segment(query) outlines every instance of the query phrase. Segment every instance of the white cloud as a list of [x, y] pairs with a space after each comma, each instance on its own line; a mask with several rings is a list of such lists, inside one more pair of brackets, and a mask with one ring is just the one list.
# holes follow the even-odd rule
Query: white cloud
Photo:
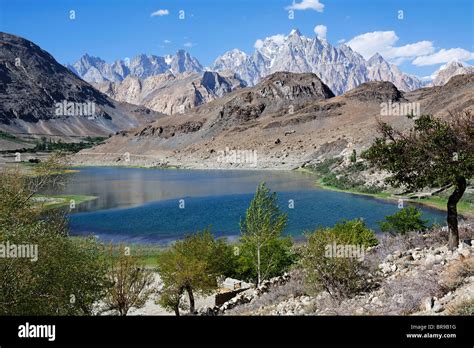
[[282, 34], [278, 34], [276, 35], [270, 36], [270, 37], [266, 39], [268, 39], [276, 43], [277, 44], [282, 44], [285, 40], [286, 36]]
[[322, 39], [326, 39], [327, 31], [327, 27], [324, 25], [317, 25], [316, 27], [315, 25], [314, 31], [316, 34], [318, 38]]
[[412, 62], [415, 65], [419, 66], [434, 65], [443, 63], [447, 63], [453, 60], [456, 60], [464, 62], [474, 60], [474, 53], [461, 48], [454, 48], [450, 49], [442, 49], [435, 53], [418, 57]]
[[196, 44], [191, 42], [187, 42], [182, 45], [185, 47], [190, 48], [196, 46]]
[[385, 51], [387, 47], [391, 47], [399, 39], [394, 31], [387, 31], [383, 32], [378, 31], [374, 32], [371, 32], [359, 35], [351, 39], [351, 40], [346, 43], [350, 47], [355, 51], [359, 53], [367, 59], [377, 53], [383, 54], [381, 51]]
[[408, 59], [412, 59], [421, 56], [431, 54], [435, 50], [431, 41], [421, 41], [397, 47], [395, 45], [399, 38], [394, 31], [376, 31], [358, 35], [346, 43], [355, 51], [361, 54], [366, 59], [368, 59], [376, 53], [378, 53], [395, 64], [400, 64]]
[[255, 41], [254, 47], [257, 49], [259, 49], [263, 47], [263, 40], [259, 39]]
[[160, 16], [170, 15], [169, 14], [169, 10], [165, 9], [161, 9], [156, 11], [152, 13], [151, 12], [151, 17]]
[[277, 34], [266, 38], [263, 40], [260, 39], [256, 40], [256, 41], [254, 45], [255, 48], [258, 49], [262, 48], [264, 44], [264, 41], [272, 41], [277, 45], [281, 45], [285, 40], [286, 36], [282, 34]]
[[408, 44], [404, 46], [390, 48], [386, 53], [387, 58], [392, 58], [405, 57], [403, 58], [416, 57], [432, 53], [434, 52], [433, 42], [424, 40], [426, 41], [420, 41], [412, 44]]
[[166, 38], [163, 42], [166, 44], [170, 44], [172, 41], [167, 39]]
[[297, 2], [293, 1], [292, 5], [286, 7], [286, 10], [306, 10], [311, 9], [319, 12], [323, 12], [324, 8], [324, 4], [320, 3], [319, 0], [303, 0], [299, 3], [295, 3]]

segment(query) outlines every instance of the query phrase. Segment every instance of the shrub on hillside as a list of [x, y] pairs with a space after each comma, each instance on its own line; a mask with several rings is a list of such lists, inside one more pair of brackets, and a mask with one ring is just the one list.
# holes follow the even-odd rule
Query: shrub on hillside
[[158, 270], [163, 286], [160, 296], [159, 303], [168, 310], [173, 310], [176, 315], [181, 315], [179, 311], [182, 306], [181, 300], [186, 292], [189, 299], [189, 308], [190, 314], [195, 314], [195, 294], [206, 295], [211, 293], [218, 288], [217, 278], [221, 276], [227, 276], [234, 268], [235, 257], [233, 253], [233, 248], [223, 240], [216, 240], [207, 228], [205, 231], [186, 236], [184, 240], [177, 241], [167, 250], [158, 256]]
[[474, 314], [474, 299], [469, 299], [458, 303], [454, 305], [449, 305], [447, 309], [448, 313], [451, 315], [469, 316], [473, 316]]
[[412, 206], [408, 206], [400, 210], [396, 213], [392, 215], [385, 217], [385, 221], [379, 222], [380, 227], [383, 232], [387, 232], [393, 235], [400, 234], [405, 234], [412, 231], [422, 231], [427, 229], [427, 220], [423, 220], [421, 217], [423, 212]]
[[109, 266], [108, 275], [112, 283], [112, 285], [108, 291], [104, 301], [106, 306], [106, 310], [113, 310], [121, 316], [126, 316], [131, 308], [142, 308], [145, 304], [152, 292], [151, 286], [153, 282], [153, 275], [151, 271], [145, 267], [144, 260], [140, 257], [135, 255], [131, 255], [124, 245], [120, 243], [118, 255], [114, 255], [112, 244], [109, 250]]
[[[334, 299], [341, 300], [355, 295], [368, 290], [374, 285], [370, 277], [370, 269], [364, 262], [365, 253], [367, 248], [377, 244], [377, 240], [373, 231], [367, 228], [362, 220], [353, 220], [340, 223], [331, 228], [322, 228], [307, 236], [307, 243], [302, 252], [301, 264], [306, 276], [306, 284], [309, 292], [327, 291]], [[327, 253], [332, 248], [344, 248], [347, 246], [359, 252], [357, 253], [347, 254], [341, 255], [337, 253]]]

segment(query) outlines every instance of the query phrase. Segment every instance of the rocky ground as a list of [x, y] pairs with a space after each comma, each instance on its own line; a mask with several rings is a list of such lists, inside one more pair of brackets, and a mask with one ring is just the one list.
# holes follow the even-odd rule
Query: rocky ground
[[474, 240], [473, 225], [465, 224], [462, 229], [463, 241], [456, 250], [450, 251], [445, 244], [445, 231], [438, 230], [425, 234], [413, 234], [406, 238], [398, 237], [384, 238], [379, 245], [370, 252], [367, 262], [374, 264], [374, 281], [377, 285], [374, 290], [340, 301], [334, 299], [327, 293], [307, 294], [303, 285], [301, 274], [293, 271], [292, 273], [263, 284], [262, 289], [253, 289], [241, 294], [221, 307], [219, 312], [231, 315], [443, 315], [464, 314], [468, 307], [472, 309], [474, 298]]
[[[82, 165], [127, 165], [151, 167], [156, 166], [174, 166], [182, 168], [207, 169], [294, 169], [329, 158], [339, 157], [349, 158], [354, 149], [359, 154], [371, 144], [376, 136], [378, 122], [382, 120], [401, 130], [405, 130], [413, 125], [404, 115], [394, 116], [382, 116], [381, 103], [414, 103], [420, 106], [421, 113], [444, 117], [451, 111], [473, 109], [472, 91], [474, 87], [474, 75], [458, 75], [442, 87], [425, 88], [405, 94], [388, 82], [375, 82], [364, 84], [340, 96], [334, 96], [315, 74], [277, 73], [266, 78], [254, 87], [238, 89], [220, 98], [187, 111], [183, 114], [162, 117], [157, 121], [129, 131], [118, 132], [104, 143], [92, 149], [78, 153], [74, 158], [74, 163]], [[128, 161], [124, 160], [126, 153], [130, 155]]]
[[[372, 273], [369, 281], [374, 284], [368, 292], [358, 294], [350, 298], [336, 300], [326, 292], [313, 293], [305, 285], [303, 272], [298, 267], [280, 276], [265, 281], [257, 288], [253, 287], [240, 293], [219, 307], [215, 305], [214, 295], [202, 296], [196, 295], [197, 315], [289, 315], [421, 315], [472, 315], [474, 304], [474, 221], [467, 221], [460, 226], [461, 242], [456, 250], [451, 251], [446, 247], [447, 233], [445, 229], [438, 228], [422, 233], [411, 233], [406, 236], [381, 236], [379, 245], [369, 250], [364, 261]], [[157, 291], [141, 309], [132, 309], [128, 315], [175, 315], [156, 304]], [[162, 284], [157, 274], [153, 287], [158, 291]], [[184, 298], [181, 314], [187, 316], [187, 299]]]

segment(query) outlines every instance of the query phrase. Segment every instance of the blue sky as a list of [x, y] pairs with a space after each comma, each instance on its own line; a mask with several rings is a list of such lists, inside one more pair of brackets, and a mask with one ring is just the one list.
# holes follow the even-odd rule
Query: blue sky
[[[423, 76], [429, 75], [446, 61], [454, 58], [474, 64], [474, 1], [468, 0], [295, 0], [294, 19], [288, 19], [293, 0], [87, 0], [0, 0], [0, 31], [16, 34], [31, 40], [49, 52], [61, 63], [72, 63], [85, 53], [103, 58], [107, 61], [132, 57], [139, 53], [162, 55], [172, 53], [184, 47], [204, 65], [209, 65], [219, 55], [230, 49], [238, 48], [248, 53], [253, 51], [256, 40], [278, 34], [288, 34], [292, 28], [298, 28], [306, 36], [316, 36], [314, 28], [318, 25], [326, 27], [328, 41], [334, 45], [343, 40], [367, 57], [376, 49], [385, 57], [398, 64], [403, 71]], [[178, 19], [180, 9], [184, 11], [185, 19]], [[75, 11], [75, 20], [70, 19], [70, 10]], [[399, 11], [403, 11], [403, 19], [399, 19]]]

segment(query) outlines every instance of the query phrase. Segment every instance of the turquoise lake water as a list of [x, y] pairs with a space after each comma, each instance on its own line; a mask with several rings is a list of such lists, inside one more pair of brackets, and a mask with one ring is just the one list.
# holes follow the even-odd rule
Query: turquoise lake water
[[[214, 235], [235, 238], [239, 233], [239, 221], [244, 215], [259, 182], [265, 181], [272, 191], [276, 191], [281, 209], [288, 213], [288, 224], [284, 233], [301, 239], [303, 231], [312, 231], [319, 226], [331, 226], [343, 219], [363, 218], [368, 226], [377, 230], [379, 221], [398, 210], [396, 202], [383, 201], [363, 196], [318, 189], [314, 187], [314, 177], [306, 173], [285, 171], [197, 170], [175, 170], [103, 167], [79, 168], [80, 172], [69, 175], [69, 179], [65, 189], [60, 194], [77, 194], [98, 196], [96, 200], [79, 205], [70, 214], [70, 226], [73, 235], [95, 234], [103, 241], [121, 241], [141, 243], [166, 243], [210, 226]], [[433, 223], [444, 223], [445, 213], [426, 207], [422, 207], [424, 218]], [[293, 201], [293, 208], [289, 207]]]

